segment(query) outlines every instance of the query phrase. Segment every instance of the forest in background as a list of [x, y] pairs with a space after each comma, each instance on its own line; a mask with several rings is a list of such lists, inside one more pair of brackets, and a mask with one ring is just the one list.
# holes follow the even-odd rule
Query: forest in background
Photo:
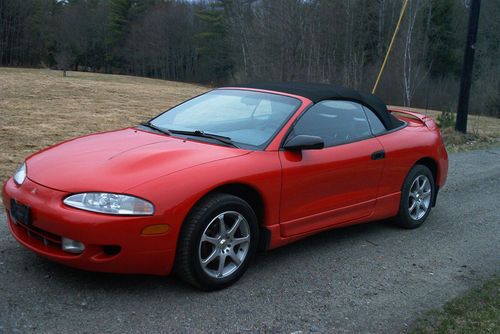
[[[303, 81], [332, 83], [370, 92], [383, 59], [402, 6], [403, 0], [132, 0], [0, 0], [0, 66], [27, 67], [40, 67], [132, 75], [216, 85], [260, 81]], [[410, 0], [404, 20], [377, 94], [390, 104], [452, 111], [456, 109], [468, 18], [468, 0]], [[486, 0], [482, 4], [470, 107], [472, 113], [500, 117], [500, 1]]]

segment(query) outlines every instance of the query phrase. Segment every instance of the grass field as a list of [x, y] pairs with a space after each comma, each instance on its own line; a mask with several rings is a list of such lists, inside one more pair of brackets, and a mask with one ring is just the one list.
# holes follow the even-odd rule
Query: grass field
[[28, 155], [50, 145], [69, 138], [94, 132], [121, 128], [137, 124], [188, 98], [207, 91], [206, 87], [189, 84], [135, 77], [77, 72], [68, 72], [68, 76], [63, 79], [62, 72], [47, 70], [0, 68], [0, 181], [4, 180], [15, 171], [16, 167]]
[[410, 332], [412, 334], [437, 334], [454, 333], [458, 334], [477, 333], [500, 333], [500, 277], [495, 277], [481, 287], [476, 288], [469, 291], [465, 294], [445, 304], [442, 309], [429, 311], [415, 324]]
[[[186, 99], [207, 91], [207, 87], [190, 84], [135, 77], [77, 72], [68, 72], [68, 76], [64, 78], [61, 71], [28, 69], [0, 68], [0, 181], [4, 180], [15, 171], [16, 167], [28, 155], [50, 145], [66, 139], [94, 132], [115, 129], [137, 124]], [[470, 121], [471, 129], [490, 137], [500, 137], [500, 119], [471, 116]], [[430, 110], [425, 112], [436, 119], [440, 112]], [[458, 139], [459, 144], [470, 145], [470, 141]], [[451, 142], [458, 142], [453, 134], [449, 137]]]

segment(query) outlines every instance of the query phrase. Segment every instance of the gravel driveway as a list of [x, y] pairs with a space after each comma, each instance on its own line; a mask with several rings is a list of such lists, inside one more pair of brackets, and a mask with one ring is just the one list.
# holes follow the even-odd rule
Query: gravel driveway
[[199, 292], [171, 277], [127, 276], [85, 272], [65, 267], [40, 258], [17, 244], [9, 234], [4, 213], [0, 214], [0, 332], [52, 332], [56, 333], [157, 332], [303, 332], [401, 332], [425, 310], [438, 306], [469, 288], [477, 285], [500, 270], [500, 148], [450, 155], [450, 179], [438, 198], [438, 204], [425, 224], [418, 230], [401, 230], [384, 221], [326, 232], [274, 251], [259, 254], [244, 277], [234, 286], [222, 291], [210, 293]]

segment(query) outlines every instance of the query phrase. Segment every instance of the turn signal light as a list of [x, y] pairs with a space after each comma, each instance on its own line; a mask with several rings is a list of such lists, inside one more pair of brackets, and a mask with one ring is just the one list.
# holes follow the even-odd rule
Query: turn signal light
[[163, 224], [160, 224], [156, 225], [150, 225], [146, 227], [142, 230], [142, 234], [145, 235], [153, 235], [166, 234], [171, 231], [169, 230], [171, 229], [169, 225]]

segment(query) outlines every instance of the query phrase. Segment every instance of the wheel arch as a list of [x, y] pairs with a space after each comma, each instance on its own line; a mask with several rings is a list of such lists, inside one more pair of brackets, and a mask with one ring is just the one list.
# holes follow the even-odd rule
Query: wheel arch
[[435, 191], [435, 195], [433, 196], [432, 205], [434, 207], [436, 203], [437, 197], [437, 195], [439, 191], [439, 185], [438, 178], [440, 174], [439, 173], [439, 167], [438, 162], [434, 159], [430, 157], [424, 157], [415, 162], [415, 163], [412, 167], [412, 168], [417, 165], [422, 165], [428, 167], [431, 172], [433, 176], [434, 180]]
[[265, 212], [266, 208], [265, 201], [259, 190], [249, 184], [237, 182], [233, 182], [217, 186], [218, 187], [212, 189], [199, 198], [195, 205], [208, 196], [217, 193], [229, 194], [240, 198], [247, 202], [253, 209], [256, 215], [259, 228], [259, 249], [266, 250], [269, 246], [271, 235], [269, 230], [265, 226]]
[[434, 179], [434, 183], [435, 183], [437, 187], [437, 179], [439, 174], [438, 165], [437, 161], [436, 161], [432, 158], [428, 157], [424, 157], [415, 162], [414, 166], [417, 165], [423, 165], [430, 169]]

